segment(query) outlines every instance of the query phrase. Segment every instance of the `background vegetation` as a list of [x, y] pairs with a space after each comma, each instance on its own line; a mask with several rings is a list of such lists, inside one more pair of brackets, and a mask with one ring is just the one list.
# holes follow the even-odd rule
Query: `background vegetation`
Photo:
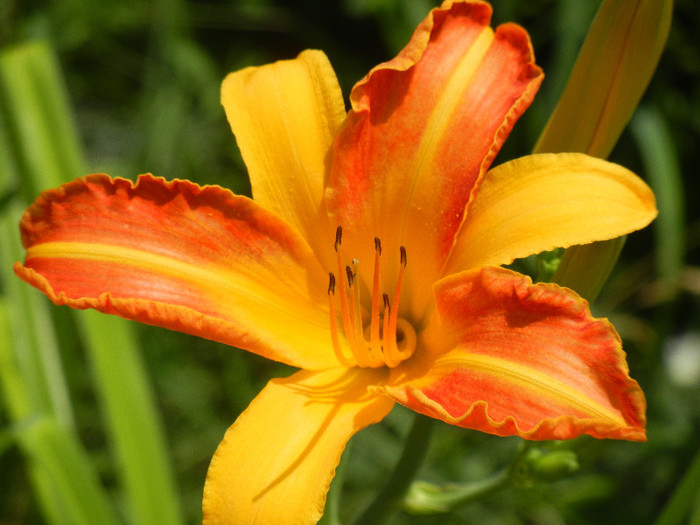
[[[16, 226], [23, 207], [43, 189], [92, 171], [130, 178], [146, 172], [249, 192], [246, 172], [218, 100], [220, 80], [231, 70], [294, 56], [307, 47], [326, 51], [346, 93], [372, 66], [395, 55], [436, 0], [208, 0], [103, 0], [0, 0], [0, 294], [0, 523], [199, 523], [201, 495], [208, 462], [224, 432], [270, 377], [289, 374], [289, 369], [225, 346], [171, 332], [53, 307], [12, 275], [11, 263], [22, 258]], [[693, 0], [677, 0], [668, 46], [637, 114], [610, 157], [645, 177], [660, 195], [661, 218], [652, 228], [630, 237], [614, 274], [593, 309], [611, 318], [624, 339], [632, 376], [640, 382], [649, 402], [647, 444], [578, 439], [562, 446], [577, 453], [580, 471], [550, 483], [528, 477], [460, 509], [451, 518], [402, 515], [396, 523], [669, 523], [700, 522], [700, 186], [697, 146], [700, 133], [700, 6]], [[516, 21], [528, 29], [547, 78], [531, 109], [518, 125], [497, 162], [529, 152], [560, 94], [599, 0], [493, 0], [495, 22]], [[481, 480], [511, 463], [521, 440], [505, 439], [439, 425], [421, 478], [435, 482]], [[343, 521], [366, 502], [394, 464], [411, 420], [400, 407], [383, 423], [364, 431], [351, 443], [340, 512]]]

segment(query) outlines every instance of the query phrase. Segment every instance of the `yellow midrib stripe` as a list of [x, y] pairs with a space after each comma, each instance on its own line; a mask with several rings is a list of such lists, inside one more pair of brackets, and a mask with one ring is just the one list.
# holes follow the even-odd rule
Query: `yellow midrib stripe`
[[61, 258], [102, 262], [134, 266], [157, 273], [196, 283], [206, 282], [220, 285], [226, 279], [210, 270], [170, 257], [136, 249], [120, 246], [94, 243], [74, 242], [49, 242], [33, 246], [27, 249], [27, 259], [34, 258]]
[[515, 364], [511, 361], [481, 354], [465, 353], [459, 356], [459, 364], [467, 368], [485, 371], [490, 375], [506, 379], [515, 383], [526, 383], [538, 391], [543, 391], [551, 398], [558, 398], [566, 404], [577, 408], [585, 413], [597, 415], [600, 419], [606, 419], [623, 426], [628, 425], [619, 415], [582, 394], [578, 390], [532, 368]]
[[471, 80], [489, 49], [495, 37], [493, 31], [486, 26], [471, 46], [468, 51], [460, 60], [451, 77], [442, 91], [425, 127], [412, 170], [413, 174], [408, 180], [413, 181], [410, 191], [412, 194], [420, 175], [431, 172], [429, 168], [432, 163], [437, 152], [437, 145], [443, 138], [447, 128], [452, 120], [452, 115], [458, 107], [465, 89]]
[[122, 246], [95, 243], [73, 242], [49, 242], [30, 247], [27, 251], [27, 258], [61, 258], [102, 262], [135, 267], [181, 281], [190, 283], [203, 292], [207, 289], [212, 290], [217, 294], [225, 293], [225, 288], [233, 288], [238, 296], [269, 309], [273, 307], [268, 300], [260, 300], [270, 295], [264, 292], [267, 279], [264, 275], [256, 276], [242, 274], [241, 272], [228, 272], [224, 269], [190, 263], [167, 256]]

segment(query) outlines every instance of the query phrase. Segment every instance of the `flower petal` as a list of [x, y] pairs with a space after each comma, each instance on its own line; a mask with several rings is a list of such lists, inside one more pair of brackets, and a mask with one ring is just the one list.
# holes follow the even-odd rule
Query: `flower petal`
[[349, 438], [367, 425], [380, 421], [391, 409], [394, 403], [389, 398], [369, 392], [367, 387], [382, 380], [386, 372], [378, 369], [350, 369], [310, 373], [303, 370], [286, 379], [272, 380], [230, 428], [218, 448], [210, 465], [204, 490], [203, 511], [205, 525], [238, 523], [255, 524], [315, 524], [322, 517], [327, 492], [342, 452]]
[[[335, 155], [330, 184], [329, 207], [337, 223], [344, 227], [344, 242], [352, 248], [347, 251], [362, 260], [373, 260], [372, 236], [379, 236], [387, 253], [397, 253], [401, 244], [406, 246], [409, 258], [406, 280], [408, 289], [415, 290], [410, 299], [414, 318], [426, 306], [431, 284], [437, 279], [453, 244], [455, 234], [461, 223], [465, 206], [473, 189], [491, 162], [517, 119], [531, 101], [542, 79], [541, 70], [535, 65], [528, 34], [515, 24], [502, 25], [494, 32], [489, 25], [492, 8], [483, 2], [446, 2], [442, 8], [436, 9], [420, 24], [406, 48], [395, 59], [376, 67], [354, 87], [351, 97], [352, 110], [335, 146]], [[368, 233], [366, 238], [353, 240], [353, 229]]]
[[654, 195], [649, 187], [635, 175], [621, 166], [581, 154], [573, 153], [532, 155], [499, 165], [486, 175], [477, 195], [470, 207], [447, 268], [446, 275], [481, 266], [508, 264], [515, 259], [555, 248], [614, 238], [642, 228], [651, 222], [657, 214]]
[[325, 215], [320, 212], [333, 141], [345, 117], [345, 108], [341, 91], [332, 68], [322, 51], [304, 51], [297, 59], [282, 61], [260, 67], [250, 67], [228, 75], [222, 85], [222, 102], [249, 172], [254, 199], [263, 206], [277, 213], [298, 229], [314, 248], [321, 242], [332, 246], [332, 233], [324, 237]]
[[607, 320], [592, 318], [586, 301], [570, 291], [551, 284], [532, 285], [529, 278], [502, 268], [484, 268], [444, 278], [435, 285], [438, 320], [428, 329], [429, 336], [440, 342], [431, 355], [426, 354], [410, 360], [402, 381], [383, 390], [397, 401], [417, 411], [453, 424], [497, 435], [517, 435], [529, 439], [569, 439], [585, 433], [600, 438], [645, 440], [645, 399], [637, 383], [630, 378], [618, 334]]
[[144, 174], [137, 183], [101, 175], [91, 175], [46, 192], [26, 211], [20, 227], [26, 252], [25, 266], [15, 265], [19, 276], [48, 295], [53, 302], [79, 308], [91, 308], [240, 347], [290, 365], [312, 368], [327, 368], [338, 364], [331, 347], [326, 291], [327, 276], [306, 244], [286, 223], [251, 200], [218, 187], [200, 187], [186, 181], [169, 182]]

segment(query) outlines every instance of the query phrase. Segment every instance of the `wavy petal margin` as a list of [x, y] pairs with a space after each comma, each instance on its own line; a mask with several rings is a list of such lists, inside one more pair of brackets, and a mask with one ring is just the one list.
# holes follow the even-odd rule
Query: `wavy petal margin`
[[282, 525], [315, 523], [322, 517], [328, 489], [343, 450], [350, 437], [363, 428], [384, 418], [395, 404], [390, 398], [368, 392], [368, 387], [383, 381], [387, 372], [377, 369], [353, 369], [310, 373], [302, 370], [289, 378], [271, 381], [226, 433], [211, 462], [204, 491], [203, 512], [205, 525], [252, 524], [267, 525], [272, 523]]
[[[419, 318], [425, 308], [431, 285], [438, 277], [451, 248], [471, 193], [492, 161], [515, 122], [530, 103], [542, 79], [542, 72], [535, 64], [529, 37], [523, 28], [513, 24], [504, 24], [495, 31], [490, 28], [491, 6], [482, 2], [447, 2], [440, 8], [434, 9], [418, 27], [406, 48], [394, 59], [376, 67], [354, 87], [351, 95], [352, 109], [335, 145], [335, 154], [328, 195], [330, 212], [346, 232], [344, 240], [353, 256], [361, 260], [373, 260], [372, 236], [380, 237], [386, 253], [398, 253], [400, 244], [406, 246], [410, 262], [406, 271], [406, 286], [413, 291], [405, 303], [412, 310], [408, 317]], [[353, 236], [357, 231], [370, 233], [369, 239]], [[388, 275], [389, 283], [396, 275]]]
[[531, 155], [507, 162], [488, 172], [468, 212], [448, 264], [446, 275], [487, 265], [497, 266], [511, 263], [514, 259], [557, 248], [615, 238], [647, 226], [657, 215], [654, 193], [640, 178], [622, 166], [577, 153]]
[[254, 199], [260, 205], [278, 214], [295, 227], [318, 253], [320, 245], [327, 250], [331, 249], [335, 224], [328, 230], [325, 211], [322, 207], [326, 178], [330, 168], [333, 141], [345, 119], [345, 105], [335, 74], [325, 54], [321, 51], [306, 50], [293, 60], [285, 60], [259, 67], [251, 67], [229, 74], [222, 84], [221, 101], [249, 172]]
[[27, 210], [21, 222], [22, 240], [27, 251], [24, 266], [16, 263], [16, 274], [45, 293], [54, 303], [96, 310], [237, 346], [275, 360], [310, 369], [326, 368], [339, 365], [330, 346], [326, 290], [327, 278], [308, 246], [285, 222], [247, 198], [215, 186], [200, 187], [187, 181], [168, 181], [148, 175], [141, 176], [136, 184], [124, 179], [111, 179], [105, 175], [90, 175], [44, 193]]
[[440, 345], [432, 347], [433, 353], [413, 357], [402, 372], [404, 379], [380, 390], [411, 409], [456, 425], [502, 436], [515, 435], [534, 440], [570, 439], [586, 433], [594, 437], [645, 441], [645, 402], [641, 389], [630, 377], [618, 334], [607, 320], [592, 318], [586, 301], [571, 291], [552, 284], [532, 284], [529, 278], [502, 268], [485, 268], [444, 278], [435, 287], [437, 318], [425, 335]]

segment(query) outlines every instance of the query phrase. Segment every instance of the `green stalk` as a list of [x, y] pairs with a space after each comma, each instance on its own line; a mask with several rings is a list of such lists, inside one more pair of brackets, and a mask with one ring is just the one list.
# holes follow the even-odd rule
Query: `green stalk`
[[396, 510], [422, 464], [426, 456], [432, 433], [434, 420], [416, 413], [413, 424], [406, 439], [401, 455], [394, 469], [386, 483], [366, 509], [354, 520], [355, 525], [360, 525], [370, 523], [378, 525], [387, 520]]
[[[81, 311], [76, 317], [95, 376], [95, 385], [107, 425], [109, 442], [114, 448], [118, 464], [117, 473], [126, 494], [127, 512], [131, 523], [147, 525], [154, 523], [179, 524], [182, 520], [162, 427], [135, 337], [124, 320]], [[17, 160], [20, 193], [34, 200], [40, 190], [48, 189], [85, 174], [85, 163], [57, 61], [46, 44], [37, 42], [9, 50], [0, 57], [0, 105], [7, 116], [9, 141]]]

